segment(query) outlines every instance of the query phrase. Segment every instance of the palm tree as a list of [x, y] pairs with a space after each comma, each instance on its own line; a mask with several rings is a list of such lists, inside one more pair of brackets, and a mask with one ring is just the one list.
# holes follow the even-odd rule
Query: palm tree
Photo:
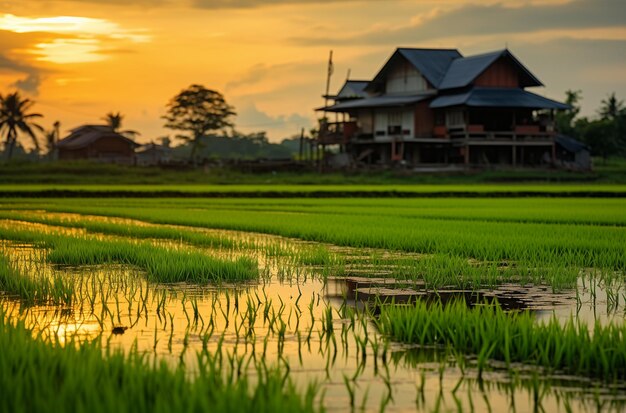
[[131, 139], [140, 134], [136, 131], [132, 130], [127, 130], [121, 131], [122, 124], [124, 117], [120, 112], [108, 112], [103, 119], [110, 128], [115, 132], [125, 136]]
[[53, 125], [53, 129], [44, 131], [45, 144], [46, 142], [47, 155], [49, 159], [54, 159], [55, 156], [56, 146], [59, 140], [60, 130], [60, 122], [56, 121]]
[[624, 101], [617, 99], [614, 92], [605, 99], [604, 98], [601, 102], [602, 107], [598, 110], [600, 115], [603, 120], [612, 120], [625, 113]]
[[24, 133], [30, 137], [38, 153], [39, 150], [39, 143], [35, 134], [35, 130], [41, 132], [44, 130], [41, 126], [33, 122], [33, 119], [43, 117], [38, 113], [28, 113], [35, 102], [27, 98], [22, 98], [18, 91], [4, 96], [0, 95], [0, 134], [6, 135], [5, 142], [5, 150], [7, 154], [7, 159], [10, 159], [19, 133]]

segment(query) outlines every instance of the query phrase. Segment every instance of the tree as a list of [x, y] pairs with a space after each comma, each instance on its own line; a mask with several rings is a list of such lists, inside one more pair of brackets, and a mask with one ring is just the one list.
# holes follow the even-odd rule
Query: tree
[[39, 143], [35, 131], [43, 132], [43, 128], [32, 121], [36, 118], [44, 116], [38, 113], [28, 113], [35, 102], [27, 98], [22, 98], [18, 91], [4, 96], [0, 96], [0, 134], [4, 134], [5, 138], [5, 150], [7, 154], [7, 159], [11, 159], [12, 155], [19, 133], [27, 134], [31, 139], [37, 152], [39, 151]]
[[619, 116], [623, 116], [626, 114], [626, 110], [624, 107], [624, 102], [617, 99], [614, 92], [605, 99], [601, 100], [601, 106], [598, 112], [602, 120], [616, 120]]
[[571, 109], [564, 110], [557, 113], [555, 119], [556, 127], [558, 131], [564, 134], [573, 136], [577, 135], [574, 122], [580, 111], [580, 102], [582, 99], [582, 90], [566, 90], [566, 103], [571, 106]]
[[55, 121], [52, 129], [44, 131], [44, 135], [47, 152], [47, 157], [50, 159], [54, 159], [55, 155], [56, 147], [59, 140], [60, 134], [60, 121]]
[[139, 132], [132, 130], [123, 130], [125, 131], [119, 130], [122, 128], [122, 124], [124, 117], [120, 112], [108, 112], [103, 119], [111, 129], [115, 132], [132, 139], [138, 135], [139, 135]]
[[[600, 109], [598, 111], [602, 121], [607, 124], [606, 131], [607, 136], [604, 139], [610, 142], [608, 153], [615, 155], [622, 155], [626, 154], [626, 109], [623, 100], [618, 100], [614, 91], [607, 98], [602, 100]], [[606, 162], [607, 154], [602, 156]]]
[[165, 127], [188, 133], [177, 136], [193, 144], [190, 156], [193, 162], [202, 137], [213, 131], [223, 131], [227, 128], [233, 127], [232, 117], [236, 115], [233, 107], [226, 103], [225, 99], [219, 92], [208, 89], [201, 85], [193, 84], [176, 95], [167, 105], [167, 114], [162, 118], [166, 120]]
[[590, 147], [592, 154], [602, 156], [605, 164], [610, 155], [616, 153], [619, 149], [619, 144], [613, 132], [614, 127], [613, 122], [607, 119], [591, 120], [591, 121], [586, 118], [581, 118], [576, 123], [576, 128], [579, 132], [581, 139]]

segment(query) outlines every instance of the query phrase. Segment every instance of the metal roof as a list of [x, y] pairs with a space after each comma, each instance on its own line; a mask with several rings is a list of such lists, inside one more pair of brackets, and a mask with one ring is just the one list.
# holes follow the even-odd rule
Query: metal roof
[[[444, 77], [448, 68], [453, 60], [462, 56], [458, 50], [454, 49], [425, 49], [403, 48], [398, 48], [385, 64], [372, 81], [370, 85], [383, 82], [386, 76], [387, 71], [397, 62], [399, 58], [403, 58], [416, 68], [435, 88], [438, 88], [440, 83]], [[372, 89], [369, 85], [367, 89]]]
[[521, 63], [508, 49], [498, 51], [455, 59], [450, 65], [445, 76], [439, 85], [439, 89], [444, 89], [461, 88], [467, 86], [497, 60], [504, 56], [511, 59], [522, 75], [522, 85], [526, 87], [537, 86], [542, 86], [542, 83], [528, 70]]
[[427, 80], [434, 86], [438, 88], [446, 73], [454, 59], [463, 58], [459, 51], [455, 49], [415, 49], [401, 48], [397, 51], [408, 60], [412, 65], [416, 67]]
[[315, 110], [321, 111], [324, 110], [330, 112], [344, 112], [355, 109], [386, 107], [399, 107], [414, 104], [434, 96], [432, 92], [419, 95], [403, 96], [391, 96], [387, 95], [346, 101], [338, 103], [332, 106], [326, 108], [322, 107]]
[[555, 138], [555, 142], [561, 146], [565, 149], [570, 152], [575, 153], [579, 152], [583, 150], [589, 150], [589, 147], [583, 143], [575, 139], [565, 135], [559, 134]]
[[56, 147], [67, 149], [79, 149], [90, 145], [100, 139], [107, 137], [111, 137], [124, 140], [135, 147], [139, 145], [132, 140], [114, 131], [109, 127], [105, 125], [84, 125], [71, 130], [70, 135], [58, 142]]
[[521, 108], [544, 109], [571, 109], [569, 105], [543, 97], [519, 88], [492, 88], [476, 87], [466, 92], [457, 94], [439, 96], [431, 102], [430, 108], [440, 108], [454, 106], [485, 107]]
[[361, 98], [365, 98], [369, 96], [365, 91], [365, 89], [369, 83], [369, 81], [346, 80], [346, 82], [339, 92], [334, 98], [339, 100], [344, 99]]

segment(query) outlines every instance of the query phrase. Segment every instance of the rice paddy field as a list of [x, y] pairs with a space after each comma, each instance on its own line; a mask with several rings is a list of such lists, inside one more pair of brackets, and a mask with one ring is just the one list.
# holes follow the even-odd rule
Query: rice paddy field
[[[617, 412], [626, 410], [626, 197], [579, 197], [568, 187], [532, 197], [487, 197], [493, 190], [477, 191], [474, 197], [437, 196], [405, 198], [355, 197], [330, 198], [299, 197], [297, 189], [288, 197], [135, 197], [93, 196], [30, 198], [0, 197], [0, 411], [162, 411], [451, 412]], [[609, 187], [605, 192], [623, 193], [623, 188]]]

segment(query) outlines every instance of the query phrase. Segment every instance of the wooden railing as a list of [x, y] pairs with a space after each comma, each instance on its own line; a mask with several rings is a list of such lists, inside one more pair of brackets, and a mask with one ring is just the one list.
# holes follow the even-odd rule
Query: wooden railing
[[318, 142], [323, 145], [332, 144], [343, 144], [348, 143], [353, 136], [357, 133], [358, 129], [356, 122], [352, 121], [346, 122], [320, 122], [320, 127], [318, 137]]
[[518, 125], [510, 130], [503, 130], [495, 131], [485, 130], [483, 125], [474, 125], [470, 124], [462, 128], [446, 129], [444, 135], [441, 129], [433, 131], [435, 136], [445, 136], [451, 139], [486, 140], [547, 140], [552, 138], [555, 133], [551, 131], [544, 131], [540, 125]]

